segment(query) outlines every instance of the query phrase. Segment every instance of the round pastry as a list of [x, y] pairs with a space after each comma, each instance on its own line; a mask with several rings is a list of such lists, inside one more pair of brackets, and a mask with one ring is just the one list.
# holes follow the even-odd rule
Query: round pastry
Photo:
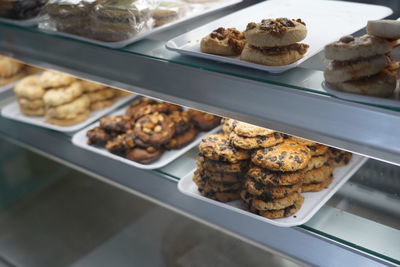
[[34, 109], [44, 108], [44, 102], [43, 100], [39, 98], [39, 99], [30, 100], [26, 98], [20, 97], [22, 98], [18, 98], [18, 102], [20, 106], [21, 107], [27, 109], [36, 110]]
[[198, 172], [194, 174], [193, 179], [194, 183], [200, 188], [205, 191], [216, 191], [221, 192], [225, 191], [236, 190], [235, 191], [240, 189], [241, 185], [239, 182], [216, 182], [211, 180], [205, 179], [203, 179], [201, 175]]
[[171, 103], [161, 102], [163, 103], [157, 103], [157, 102], [153, 104], [143, 105], [135, 110], [137, 111], [131, 115], [134, 120], [136, 120], [146, 115], [147, 115], [158, 112], [159, 113], [163, 113], [168, 114], [174, 111], [181, 111], [183, 108], [179, 106]]
[[86, 134], [86, 135], [88, 138], [88, 139], [87, 143], [90, 145], [96, 145], [103, 146], [110, 140], [116, 136], [111, 132], [109, 132], [100, 127], [96, 127], [94, 128], [89, 130]]
[[240, 199], [240, 192], [239, 190], [227, 191], [223, 192], [209, 191], [207, 192], [199, 188], [199, 192], [204, 196], [221, 202], [228, 202]]
[[244, 37], [243, 33], [234, 28], [230, 28], [226, 29], [222, 27], [220, 27], [207, 36], [202, 39], [200, 45], [201, 50], [203, 53], [216, 54], [216, 55], [231, 56], [240, 55], [246, 43], [245, 37]]
[[135, 117], [135, 115], [139, 109], [147, 105], [149, 105], [158, 103], [156, 100], [144, 97], [133, 101], [128, 108], [125, 113], [126, 115], [131, 117]]
[[328, 153], [326, 153], [322, 155], [312, 156], [308, 164], [307, 169], [308, 170], [319, 168], [323, 166], [328, 160], [329, 158]]
[[166, 143], [174, 136], [175, 132], [175, 124], [171, 120], [166, 114], [156, 112], [142, 117], [136, 121], [134, 129], [135, 133], [138, 137], [140, 139], [145, 143], [155, 145], [161, 145]]
[[131, 118], [128, 116], [121, 115], [119, 116], [112, 116], [104, 117], [100, 119], [100, 127], [105, 130], [111, 132], [125, 133], [133, 127]]
[[400, 21], [394, 20], [369, 20], [367, 24], [367, 33], [371, 35], [383, 38], [390, 39], [399, 39], [400, 37]]
[[108, 88], [100, 90], [93, 92], [86, 93], [89, 98], [91, 102], [95, 102], [104, 100], [112, 98], [116, 97], [115, 96], [115, 90], [112, 88]]
[[51, 89], [46, 92], [43, 97], [43, 101], [45, 102], [46, 106], [51, 107], [57, 106], [72, 102], [75, 99], [82, 95], [82, 90], [81, 83], [77, 81], [76, 81], [66, 87], [55, 89]]
[[331, 61], [328, 66], [324, 71], [324, 77], [327, 82], [332, 83], [343, 82], [347, 81], [360, 79], [360, 78], [373, 75], [379, 72], [386, 67], [389, 63], [388, 58], [384, 55], [379, 55], [375, 56], [351, 61]]
[[293, 44], [301, 41], [306, 38], [307, 33], [307, 29], [304, 22], [299, 19], [296, 20], [292, 19], [292, 20], [285, 18], [279, 18], [275, 19], [265, 19], [260, 22], [262, 23], [249, 23], [244, 33], [246, 39], [249, 44], [256, 47], [268, 47], [285, 46]]
[[46, 122], [48, 122], [48, 123], [60, 126], [68, 126], [72, 125], [77, 124], [84, 121], [88, 118], [89, 114], [88, 110], [83, 112], [75, 115], [75, 117], [67, 119], [65, 118], [60, 118], [46, 117]]
[[239, 121], [227, 118], [222, 118], [221, 121], [222, 129], [224, 133], [225, 134], [229, 136], [232, 131], [233, 131], [236, 126], [238, 122]]
[[180, 134], [186, 131], [191, 127], [191, 123], [189, 114], [188, 112], [180, 111], [173, 111], [169, 116], [169, 117], [175, 124], [175, 132], [176, 134]]
[[390, 49], [389, 42], [384, 39], [370, 35], [364, 35], [360, 37], [346, 36], [342, 37], [339, 41], [334, 42], [325, 46], [325, 57], [331, 60], [346, 61], [358, 59], [371, 57], [377, 55], [383, 55], [387, 53]]
[[307, 145], [307, 146], [310, 150], [311, 156], [317, 156], [325, 154], [329, 149], [329, 147], [321, 144], [316, 143], [315, 145]]
[[273, 48], [265, 47], [261, 48], [246, 44], [239, 59], [246, 61], [269, 66], [279, 66], [288, 65], [295, 62], [304, 57], [304, 56], [307, 51], [309, 46], [306, 44], [300, 43], [296, 43], [291, 45], [280, 47], [271, 47]]
[[289, 140], [293, 141], [300, 144], [310, 146], [316, 146], [317, 144], [316, 142], [306, 139], [294, 136], [289, 136]]
[[304, 196], [300, 196], [298, 200], [297, 200], [290, 206], [283, 209], [273, 210], [258, 211], [254, 209], [250, 209], [252, 212], [257, 214], [263, 217], [271, 219], [276, 219], [281, 218], [288, 217], [294, 214], [300, 209], [303, 204], [304, 200]]
[[332, 83], [327, 82], [326, 85], [332, 89], [349, 93], [358, 94], [377, 97], [390, 97], [392, 96], [397, 85], [397, 76], [395, 73], [387, 71], [382, 71], [377, 74], [357, 80], [344, 82]]
[[43, 107], [35, 109], [31, 109], [22, 107], [20, 107], [21, 112], [26, 115], [31, 116], [44, 116], [45, 114], [45, 108]]
[[287, 197], [290, 193], [295, 192], [301, 192], [301, 183], [296, 184], [292, 185], [282, 186], [267, 186], [263, 184], [259, 183], [254, 180], [250, 178], [248, 178], [244, 183], [244, 189], [245, 189], [251, 194], [255, 196], [258, 196], [263, 195], [267, 198], [274, 199]]
[[191, 120], [196, 126], [199, 130], [204, 131], [208, 131], [216, 127], [220, 124], [221, 118], [217, 116], [207, 113], [202, 112], [197, 110], [190, 109], [187, 111]]
[[160, 158], [164, 151], [160, 148], [158, 148], [151, 146], [146, 148], [141, 148], [137, 147], [127, 151], [126, 156], [128, 159], [137, 162], [144, 164], [148, 164]]
[[237, 121], [233, 130], [237, 135], [245, 137], [250, 137], [267, 136], [275, 133], [276, 131], [269, 129], [250, 124], [248, 123]]
[[192, 125], [184, 132], [174, 136], [170, 141], [165, 144], [165, 147], [168, 149], [177, 149], [181, 148], [185, 146], [191, 142], [196, 138], [197, 134], [197, 129]]
[[231, 141], [232, 144], [236, 147], [244, 149], [249, 149], [264, 148], [273, 146], [283, 142], [284, 140], [281, 134], [276, 132], [272, 134], [264, 136], [250, 137], [243, 137], [238, 135], [234, 132], [232, 132], [229, 137]]
[[107, 99], [90, 103], [90, 110], [93, 111], [99, 110], [113, 105], [116, 101], [116, 99], [114, 98], [109, 98], [111, 99]]
[[325, 164], [319, 168], [316, 168], [306, 171], [304, 175], [303, 184], [318, 183], [325, 181], [325, 180], [331, 176], [332, 176], [333, 168], [333, 167], [328, 164]]
[[39, 78], [40, 79], [40, 83], [45, 89], [50, 88], [54, 88], [67, 86], [77, 80], [72, 76], [65, 73], [60, 72], [53, 70], [47, 70], [41, 74]]
[[268, 199], [270, 198], [263, 199], [260, 197], [256, 197], [250, 194], [246, 195], [244, 200], [245, 202], [250, 203], [252, 207], [258, 210], [272, 210], [283, 209], [287, 207], [292, 205], [301, 198], [302, 198], [301, 194], [297, 192], [292, 192], [286, 197], [278, 199]]
[[4, 56], [0, 56], [0, 78], [10, 77], [11, 76], [15, 75], [23, 68], [23, 64], [11, 58]]
[[48, 117], [62, 119], [71, 119], [75, 118], [78, 114], [87, 113], [89, 109], [89, 106], [90, 102], [87, 96], [86, 95], [82, 95], [82, 96], [76, 99], [69, 103], [57, 106], [54, 106], [50, 108], [47, 108], [46, 112], [46, 116]]
[[248, 176], [254, 178], [258, 182], [267, 185], [282, 186], [293, 185], [302, 182], [304, 178], [304, 171], [284, 172], [275, 172], [255, 166], [251, 166], [247, 173]]
[[84, 92], [93, 92], [105, 89], [107, 88], [107, 86], [102, 84], [90, 81], [85, 80], [81, 80], [81, 82], [82, 88]]
[[208, 159], [202, 156], [198, 156], [200, 157], [197, 157], [196, 164], [199, 169], [202, 169], [207, 170], [212, 173], [241, 173], [245, 171], [246, 171], [248, 162], [244, 161], [240, 161], [236, 163], [227, 163]]
[[333, 179], [332, 175], [322, 182], [318, 183], [303, 184], [302, 187], [302, 192], [317, 192], [322, 190], [326, 188], [332, 183]]
[[37, 99], [41, 99], [45, 93], [45, 91], [41, 85], [40, 82], [39, 78], [36, 76], [27, 76], [19, 81], [14, 88], [14, 91], [17, 97], [22, 97], [31, 100]]
[[277, 171], [294, 171], [298, 170], [303, 169], [307, 166], [311, 157], [309, 149], [305, 146], [292, 141], [286, 141], [273, 147], [261, 149], [257, 150], [254, 154], [252, 158], [252, 162], [256, 165], [270, 170]]
[[352, 153], [334, 148], [330, 148], [328, 154], [330, 159], [329, 160], [330, 165], [331, 165], [334, 167], [347, 165], [351, 159], [352, 157]]
[[233, 163], [239, 162], [239, 161], [248, 159], [250, 156], [249, 151], [238, 149], [232, 146], [229, 141], [228, 137], [222, 134], [215, 134], [206, 137], [202, 139], [199, 148], [201, 154], [205, 157], [212, 160], [228, 162]]

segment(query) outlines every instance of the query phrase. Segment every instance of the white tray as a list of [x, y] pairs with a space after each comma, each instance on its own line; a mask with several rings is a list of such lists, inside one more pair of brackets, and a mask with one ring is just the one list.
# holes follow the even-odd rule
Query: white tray
[[181, 179], [178, 184], [178, 189], [183, 193], [187, 195], [221, 207], [223, 207], [234, 211], [271, 224], [282, 227], [290, 227], [303, 224], [307, 222], [330, 198], [345, 182], [349, 180], [354, 173], [367, 161], [367, 158], [354, 154], [348, 165], [336, 168], [333, 173], [334, 179], [332, 183], [328, 188], [318, 192], [313, 192], [301, 193], [304, 197], [304, 203], [298, 212], [291, 216], [292, 217], [277, 219], [268, 219], [250, 212], [244, 208], [243, 201], [239, 200], [233, 201], [226, 203], [219, 202], [202, 196], [198, 191], [197, 185], [192, 180], [194, 170]]
[[10, 89], [14, 88], [15, 84], [19, 81], [17, 80], [15, 81], [14, 81], [10, 83], [0, 86], [0, 93], [4, 92], [8, 90], [12, 90]]
[[335, 90], [328, 87], [325, 82], [322, 82], [322, 86], [324, 90], [340, 99], [350, 100], [351, 101], [355, 102], [371, 104], [376, 105], [393, 108], [399, 109], [400, 107], [400, 97], [397, 88], [394, 94], [391, 98], [382, 98], [363, 95], [348, 93]]
[[[336, 40], [345, 35], [350, 34], [366, 26], [368, 20], [380, 19], [391, 14], [392, 10], [388, 7], [340, 1], [305, 0], [301, 1], [297, 0], [269, 0], [241, 10], [219, 19], [189, 32], [183, 34], [167, 42], [166, 47], [171, 50], [176, 51], [182, 54], [214, 60], [257, 69], [268, 71], [272, 73], [281, 73], [297, 66], [323, 49], [325, 45]], [[268, 66], [242, 61], [237, 57], [227, 57], [203, 53], [200, 50], [200, 43], [201, 39], [219, 27], [234, 27], [240, 30], [244, 30], [249, 22], [259, 22], [263, 19], [268, 18], [277, 18], [280, 17], [286, 17], [295, 19], [300, 18], [306, 23], [308, 31], [307, 37], [303, 42], [311, 46], [304, 57], [296, 62], [285, 66]]]
[[112, 48], [121, 48], [140, 40], [152, 34], [154, 34], [170, 28], [176, 25], [196, 17], [202, 16], [207, 14], [241, 2], [243, 0], [222, 0], [214, 2], [200, 4], [209, 7], [208, 8], [200, 11], [196, 10], [195, 6], [201, 5], [199, 4], [187, 4], [195, 9], [191, 12], [189, 11], [186, 15], [180, 19], [176, 20], [172, 22], [152, 29], [145, 29], [132, 38], [126, 40], [115, 42], [109, 42], [101, 41], [72, 34], [56, 31], [45, 29], [41, 29], [48, 33], [62, 36], [83, 41], [107, 47]]
[[45, 122], [45, 118], [43, 117], [28, 116], [23, 114], [20, 110], [19, 106], [16, 100], [12, 102], [7, 105], [1, 110], [1, 114], [3, 117], [18, 121], [24, 122], [30, 124], [49, 129], [62, 132], [73, 132], [78, 130], [88, 125], [93, 122], [102, 117], [113, 110], [130, 101], [137, 96], [135, 95], [130, 96], [118, 99], [118, 101], [111, 106], [100, 110], [91, 112], [87, 120], [83, 122], [70, 126], [59, 126], [50, 124]]
[[[99, 121], [74, 134], [72, 139], [72, 143], [77, 146], [90, 151], [133, 166], [138, 168], [145, 169], [157, 169], [162, 167], [168, 164], [188, 151], [199, 144], [201, 140], [204, 136], [209, 135], [215, 133], [220, 130], [220, 127], [216, 127], [216, 128], [210, 131], [206, 132], [200, 132], [197, 136], [192, 142], [180, 149], [171, 150], [165, 151], [159, 159], [152, 163], [148, 164], [142, 164], [114, 154], [110, 152], [103, 148], [90, 145], [87, 144], [88, 139], [86, 135], [87, 131], [95, 127], [99, 126]], [[122, 115], [125, 113], [126, 107], [119, 110], [109, 115], [111, 116]]]

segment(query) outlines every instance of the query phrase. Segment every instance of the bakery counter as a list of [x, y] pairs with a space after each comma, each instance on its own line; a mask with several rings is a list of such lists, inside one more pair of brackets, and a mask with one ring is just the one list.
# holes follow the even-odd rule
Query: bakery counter
[[[183, 195], [177, 188], [177, 181], [194, 169], [197, 152], [196, 147], [162, 169], [151, 171], [136, 168], [75, 146], [71, 142], [71, 135], [61, 133], [2, 118], [0, 118], [0, 135], [11, 141], [117, 187], [193, 218], [265, 248], [299, 261], [315, 265], [323, 265], [329, 257], [333, 264], [342, 265], [349, 262], [359, 266], [395, 265], [399, 263], [398, 253], [399, 227], [399, 205], [397, 175], [400, 170], [395, 166], [370, 160], [313, 218], [304, 225], [290, 228], [278, 227], [239, 213]], [[381, 178], [377, 184], [376, 177]], [[365, 235], [366, 230], [371, 234]], [[368, 198], [373, 194], [373, 199]]]

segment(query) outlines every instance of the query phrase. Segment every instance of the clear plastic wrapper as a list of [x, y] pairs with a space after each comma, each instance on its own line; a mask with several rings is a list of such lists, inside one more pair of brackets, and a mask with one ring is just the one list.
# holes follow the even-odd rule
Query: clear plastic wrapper
[[177, 20], [185, 16], [188, 10], [188, 6], [185, 2], [179, 1], [161, 1], [157, 8], [154, 11], [152, 16], [154, 21], [153, 25], [156, 27], [164, 25], [176, 20]]
[[20, 20], [25, 20], [35, 18], [40, 12], [43, 6], [46, 4], [47, 0], [0, 0], [0, 17], [11, 19]]

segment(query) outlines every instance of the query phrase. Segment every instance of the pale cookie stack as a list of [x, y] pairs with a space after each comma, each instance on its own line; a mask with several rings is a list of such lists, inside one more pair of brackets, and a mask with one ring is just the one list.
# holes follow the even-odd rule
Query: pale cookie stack
[[2, 56], [0, 54], [0, 86], [5, 85], [14, 81], [20, 77], [22, 73], [23, 68], [23, 64], [8, 57]]
[[105, 108], [110, 106], [114, 104], [119, 96], [118, 90], [106, 86], [98, 83], [87, 81], [82, 81], [81, 84], [82, 84], [82, 88], [84, 92], [88, 97], [90, 101], [90, 110], [93, 111]]
[[346, 36], [337, 41], [327, 45], [325, 48], [325, 57], [331, 61], [324, 72], [325, 81], [328, 87], [337, 90], [352, 93], [378, 97], [388, 97], [392, 96], [397, 84], [397, 73], [389, 58], [386, 54], [390, 52], [390, 45], [388, 41], [382, 38], [371, 35], [365, 35], [358, 37]]
[[49, 70], [42, 73], [43, 74], [39, 77], [42, 87], [47, 90], [43, 97], [43, 100], [45, 104], [46, 110], [45, 116], [48, 123], [60, 126], [67, 126], [79, 123], [87, 119], [89, 115], [89, 109], [90, 101], [89, 97], [83, 94], [81, 82], [75, 78], [67, 74], [51, 70]]
[[326, 188], [331, 184], [333, 180], [333, 176], [332, 176], [334, 165], [329, 163], [330, 156], [328, 152], [329, 147], [312, 141], [292, 136], [288, 139], [303, 145], [306, 145], [310, 152], [311, 157], [309, 162], [304, 172], [304, 177], [302, 187], [302, 192], [315, 192], [320, 191]]
[[309, 46], [307, 44], [297, 43], [304, 40], [307, 34], [307, 29], [305, 23], [299, 19], [298, 20], [283, 18], [278, 18], [276, 19], [265, 19], [258, 23], [249, 23], [244, 33], [247, 43], [242, 52], [240, 59], [246, 61], [252, 62], [269, 66], [279, 66], [291, 64], [303, 57], [307, 51]]
[[203, 138], [199, 146], [200, 154], [199, 158], [197, 160], [197, 169], [193, 178], [193, 181], [197, 184], [199, 191], [202, 195], [219, 201], [224, 202], [240, 199], [241, 183], [248, 164], [248, 160], [250, 156], [248, 151], [235, 148], [231, 145], [227, 136], [223, 134], [216, 134]]
[[39, 77], [35, 75], [31, 75], [24, 78], [19, 81], [14, 88], [14, 91], [17, 97], [17, 100], [19, 104], [21, 112], [29, 116], [43, 116], [45, 113], [45, 105], [43, 99], [43, 97], [46, 91], [41, 84]]

